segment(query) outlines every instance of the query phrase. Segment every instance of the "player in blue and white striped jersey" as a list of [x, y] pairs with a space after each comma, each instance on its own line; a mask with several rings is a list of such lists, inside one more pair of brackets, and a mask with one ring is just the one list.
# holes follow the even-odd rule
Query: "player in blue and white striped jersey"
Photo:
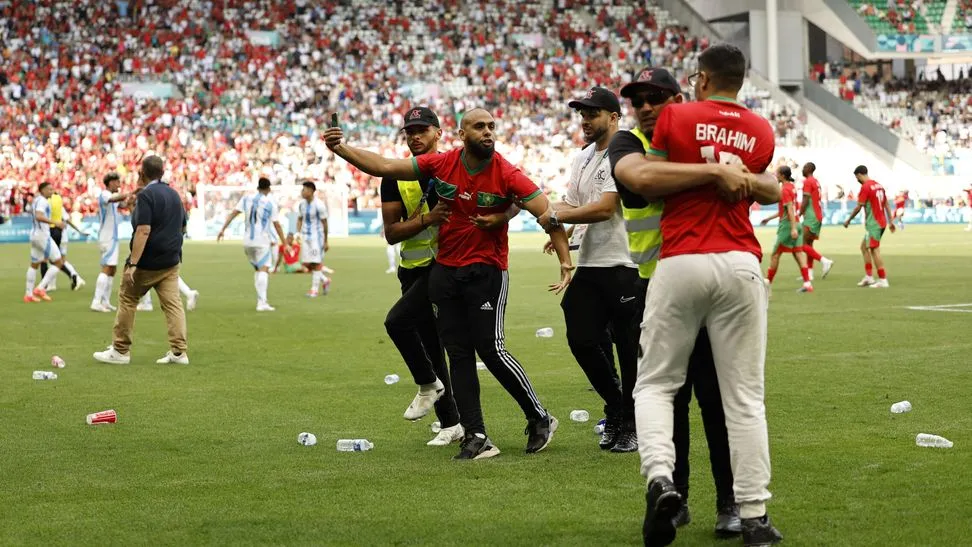
[[236, 216], [242, 213], [245, 219], [244, 252], [255, 270], [254, 283], [257, 294], [257, 312], [275, 310], [267, 301], [267, 290], [269, 278], [269, 271], [272, 266], [271, 237], [271, 227], [283, 241], [283, 233], [277, 218], [278, 210], [277, 205], [270, 196], [270, 180], [262, 176], [258, 182], [258, 190], [255, 194], [241, 198], [235, 209], [229, 214], [217, 237], [217, 241], [222, 241], [226, 229]]
[[99, 232], [100, 263], [101, 269], [96, 282], [95, 290], [90, 309], [97, 312], [110, 312], [116, 309], [110, 302], [113, 284], [113, 280], [117, 267], [119, 252], [119, 240], [118, 231], [120, 220], [118, 211], [119, 203], [128, 199], [128, 194], [120, 193], [121, 180], [117, 173], [113, 172], [106, 175], [103, 180], [105, 188], [98, 197], [100, 227]]
[[324, 203], [316, 197], [316, 185], [312, 182], [308, 181], [303, 183], [301, 193], [303, 200], [299, 205], [299, 214], [297, 228], [302, 237], [301, 256], [301, 262], [312, 272], [312, 285], [307, 297], [317, 298], [322, 285], [324, 294], [328, 294], [330, 282], [322, 270], [322, 263], [324, 255], [329, 249], [328, 238], [328, 212]]

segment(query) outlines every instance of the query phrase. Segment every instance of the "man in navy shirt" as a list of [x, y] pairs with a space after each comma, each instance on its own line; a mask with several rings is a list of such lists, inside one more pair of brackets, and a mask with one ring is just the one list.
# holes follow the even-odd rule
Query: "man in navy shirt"
[[161, 180], [164, 173], [164, 162], [159, 156], [149, 156], [143, 160], [139, 175], [140, 188], [132, 216], [133, 234], [130, 244], [130, 256], [127, 261], [119, 293], [119, 305], [113, 330], [113, 343], [107, 350], [94, 353], [94, 359], [105, 363], [126, 364], [130, 362], [131, 336], [138, 300], [151, 289], [155, 289], [166, 317], [170, 351], [156, 362], [160, 364], [188, 364], [186, 322], [178, 285], [183, 239], [187, 220], [185, 210], [178, 193]]

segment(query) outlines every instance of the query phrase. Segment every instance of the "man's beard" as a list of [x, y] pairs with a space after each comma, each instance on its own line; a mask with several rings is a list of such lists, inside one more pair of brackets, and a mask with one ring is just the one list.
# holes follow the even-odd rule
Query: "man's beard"
[[605, 128], [601, 128], [591, 127], [593, 133], [589, 137], [585, 134], [585, 139], [589, 144], [597, 142], [606, 134], [607, 130]]
[[487, 147], [476, 141], [469, 141], [466, 146], [475, 157], [485, 160], [491, 158], [494, 152], [494, 146]]

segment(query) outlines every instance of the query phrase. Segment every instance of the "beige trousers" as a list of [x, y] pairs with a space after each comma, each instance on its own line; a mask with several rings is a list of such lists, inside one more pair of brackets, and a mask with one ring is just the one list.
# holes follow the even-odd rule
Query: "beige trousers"
[[158, 296], [161, 308], [166, 320], [171, 351], [176, 354], [187, 353], [187, 331], [185, 315], [178, 285], [179, 273], [179, 264], [171, 268], [163, 270], [148, 270], [136, 269], [133, 282], [123, 273], [119, 294], [119, 305], [113, 329], [113, 346], [119, 353], [128, 353], [132, 343], [132, 334], [138, 301], [150, 290], [154, 288]]

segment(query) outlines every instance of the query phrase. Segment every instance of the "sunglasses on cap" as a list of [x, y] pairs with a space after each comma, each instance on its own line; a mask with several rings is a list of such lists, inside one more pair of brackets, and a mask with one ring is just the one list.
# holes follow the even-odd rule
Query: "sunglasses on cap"
[[642, 92], [630, 97], [631, 105], [636, 109], [641, 109], [646, 103], [652, 106], [655, 106], [663, 104], [675, 95], [669, 91], [658, 89], [654, 89], [648, 91]]

